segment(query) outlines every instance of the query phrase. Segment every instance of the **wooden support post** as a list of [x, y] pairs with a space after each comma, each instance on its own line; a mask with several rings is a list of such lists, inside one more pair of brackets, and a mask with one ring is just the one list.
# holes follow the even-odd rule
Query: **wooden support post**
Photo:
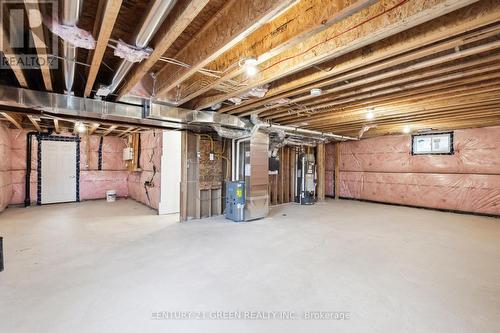
[[316, 160], [317, 166], [317, 201], [321, 201], [325, 199], [325, 146], [322, 142], [322, 144], [318, 144], [317, 148], [317, 162]]
[[181, 170], [182, 170], [181, 174], [180, 197], [180, 221], [186, 221], [187, 219], [187, 178], [187, 163], [188, 165], [187, 158], [187, 148], [188, 132], [182, 132], [181, 141]]
[[289, 162], [290, 178], [290, 202], [294, 202], [295, 200], [295, 188], [296, 176], [295, 172], [296, 164], [296, 152], [295, 148], [291, 148], [289, 152], [290, 164]]
[[335, 146], [335, 157], [334, 161], [335, 165], [334, 177], [335, 181], [334, 191], [335, 195], [335, 199], [339, 199], [340, 185], [340, 170], [339, 166], [340, 154], [340, 143], [336, 143]]

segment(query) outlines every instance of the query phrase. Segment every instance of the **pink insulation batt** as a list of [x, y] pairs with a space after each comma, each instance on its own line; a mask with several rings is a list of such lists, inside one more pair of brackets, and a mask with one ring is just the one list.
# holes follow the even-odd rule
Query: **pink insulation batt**
[[10, 163], [11, 159], [11, 143], [9, 130], [4, 124], [0, 124], [0, 211], [4, 210], [10, 202], [12, 195], [12, 186], [11, 167]]
[[102, 170], [98, 170], [98, 155], [100, 136], [82, 137], [80, 148], [81, 155], [80, 164], [80, 196], [81, 200], [85, 200], [105, 198], [107, 190], [115, 190], [118, 197], [128, 197], [128, 188], [127, 184], [128, 178], [128, 173], [126, 170], [126, 166], [123, 160], [123, 150], [126, 146], [126, 139], [115, 137], [104, 137], [102, 149]]
[[[162, 143], [162, 131], [149, 131], [141, 134], [141, 145], [140, 162], [139, 164], [141, 171], [130, 173], [128, 180], [128, 191], [130, 197], [138, 201], [155, 209], [158, 209], [160, 198], [161, 165]], [[147, 193], [143, 183], [151, 181], [152, 179], [152, 187], [147, 187]], [[156, 173], [153, 172], [153, 166], [156, 166]]]
[[[158, 209], [160, 197], [160, 177], [162, 146], [162, 131], [149, 131], [141, 134], [141, 153], [140, 164], [142, 171], [129, 173], [123, 160], [123, 150], [127, 145], [127, 139], [110, 136], [103, 137], [102, 156], [102, 170], [98, 170], [98, 161], [100, 136], [82, 136], [80, 144], [80, 200], [105, 199], [107, 190], [115, 190], [118, 197], [130, 197], [153, 208]], [[4, 124], [0, 124], [0, 211], [10, 204], [23, 204], [25, 196], [26, 150], [26, 130], [12, 129], [7, 128]], [[34, 136], [32, 145], [31, 182], [31, 203], [37, 202], [37, 156], [38, 142]], [[148, 200], [144, 186], [144, 182], [152, 180], [153, 187], [148, 188], [150, 199]], [[156, 165], [157, 173], [153, 178], [153, 165]], [[71, 133], [62, 133], [63, 136], [71, 136]]]
[[411, 156], [411, 136], [403, 135], [385, 136], [362, 140], [340, 143], [340, 196], [344, 197], [417, 206], [489, 214], [500, 215], [500, 127], [488, 127], [490, 128], [467, 129], [454, 131], [454, 155], [433, 155]]

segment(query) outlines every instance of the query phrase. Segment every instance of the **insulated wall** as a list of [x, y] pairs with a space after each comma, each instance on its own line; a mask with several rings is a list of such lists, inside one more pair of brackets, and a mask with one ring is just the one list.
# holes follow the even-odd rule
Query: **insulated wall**
[[[112, 136], [102, 137], [102, 145], [100, 136], [83, 136], [80, 145], [81, 156], [80, 163], [80, 200], [98, 199], [106, 197], [106, 190], [115, 190], [118, 197], [128, 197], [128, 185], [127, 187], [128, 173], [123, 158], [123, 150], [127, 145], [126, 139]], [[99, 164], [99, 156], [101, 156], [101, 160]]]
[[335, 155], [336, 149], [334, 144], [326, 144], [325, 147], [325, 195], [331, 197], [335, 197], [334, 181], [335, 183]]
[[384, 136], [375, 138], [340, 143], [339, 167], [340, 171], [340, 196], [343, 197], [441, 209], [500, 215], [500, 127], [488, 127], [490, 128], [467, 129], [454, 131], [454, 155], [433, 155], [411, 156], [411, 135]]
[[0, 124], [0, 211], [3, 211], [9, 203], [11, 199], [12, 193], [12, 182], [10, 161], [11, 159], [11, 143], [9, 134], [9, 130], [4, 124]]
[[130, 197], [154, 209], [158, 209], [160, 200], [161, 168], [162, 142], [162, 131], [154, 131], [142, 132], [140, 135], [140, 156], [138, 168], [141, 170], [130, 173], [128, 179], [128, 192]]
[[[122, 159], [122, 153], [123, 149], [126, 145], [126, 140], [118, 137], [103, 137], [102, 146], [101, 170], [99, 170], [99, 150], [100, 136], [82, 136], [80, 146], [80, 200], [101, 199], [106, 197], [106, 190], [116, 190], [117, 196], [122, 197], [128, 196], [128, 188], [127, 186], [128, 174], [126, 167]], [[10, 168], [12, 183], [12, 196], [9, 204], [24, 204], [25, 192], [26, 158], [26, 138], [27, 130], [9, 129], [11, 149], [10, 163]], [[31, 203], [36, 202], [37, 196], [37, 141], [36, 137], [32, 137], [31, 189], [30, 191]], [[73, 134], [67, 133], [62, 136], [70, 136]]]

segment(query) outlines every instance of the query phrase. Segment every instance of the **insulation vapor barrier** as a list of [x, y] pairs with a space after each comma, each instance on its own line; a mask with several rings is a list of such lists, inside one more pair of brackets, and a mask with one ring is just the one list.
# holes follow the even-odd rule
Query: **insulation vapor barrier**
[[[160, 179], [162, 135], [160, 130], [154, 134], [150, 131], [142, 134], [142, 145], [140, 163], [142, 171], [129, 173], [122, 157], [123, 150], [127, 145], [127, 139], [110, 136], [102, 138], [102, 146], [100, 147], [101, 136], [82, 136], [80, 146], [80, 200], [105, 199], [107, 190], [115, 190], [118, 197], [130, 197], [151, 207], [157, 209], [160, 195]], [[19, 205], [24, 203], [25, 195], [26, 153], [26, 130], [12, 129], [7, 128], [4, 124], [0, 124], [0, 211], [4, 210], [8, 205]], [[30, 199], [32, 203], [37, 201], [37, 140], [33, 136], [30, 187]], [[144, 183], [152, 184], [146, 190]], [[72, 135], [67, 132], [60, 135]]]
[[491, 127], [487, 128], [458, 130], [454, 131], [454, 155], [429, 155], [415, 156], [411, 155], [411, 136], [407, 135], [386, 136], [356, 141], [340, 143], [340, 197], [360, 199], [414, 206], [497, 215], [500, 215], [500, 127]]
[[158, 131], [150, 131], [141, 133], [141, 143], [139, 167], [140, 167], [141, 171], [133, 172], [129, 174], [128, 181], [128, 189], [129, 197], [146, 205], [154, 209], [158, 209], [160, 198], [161, 170], [162, 138], [162, 132], [157, 130]]
[[12, 195], [12, 186], [11, 167], [10, 163], [11, 159], [11, 146], [9, 134], [9, 130], [4, 124], [0, 124], [0, 211], [2, 211], [7, 207], [10, 202]]

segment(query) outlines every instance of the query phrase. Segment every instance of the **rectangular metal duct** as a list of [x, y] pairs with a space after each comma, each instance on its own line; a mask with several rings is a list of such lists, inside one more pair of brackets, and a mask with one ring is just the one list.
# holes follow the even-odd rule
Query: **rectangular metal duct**
[[34, 110], [56, 116], [81, 117], [99, 120], [124, 122], [131, 124], [147, 125], [166, 128], [179, 129], [187, 128], [192, 124], [208, 126], [214, 124], [229, 128], [246, 129], [246, 124], [235, 116], [206, 111], [196, 111], [154, 103], [149, 103], [144, 106], [112, 102], [39, 91], [7, 86], [0, 86], [0, 106], [6, 106], [18, 109]]
[[168, 121], [181, 120], [186, 123], [194, 125], [205, 125], [207, 126], [215, 124], [230, 128], [247, 129], [247, 125], [238, 117], [211, 111], [202, 111], [188, 110], [172, 106], [156, 103], [150, 103], [147, 111], [146, 118]]
[[245, 162], [244, 173], [246, 190], [245, 221], [253, 220], [265, 217], [269, 214], [269, 203], [268, 184], [269, 180], [268, 171], [268, 157], [269, 135], [257, 130], [251, 137], [247, 144], [248, 150], [245, 148]]

